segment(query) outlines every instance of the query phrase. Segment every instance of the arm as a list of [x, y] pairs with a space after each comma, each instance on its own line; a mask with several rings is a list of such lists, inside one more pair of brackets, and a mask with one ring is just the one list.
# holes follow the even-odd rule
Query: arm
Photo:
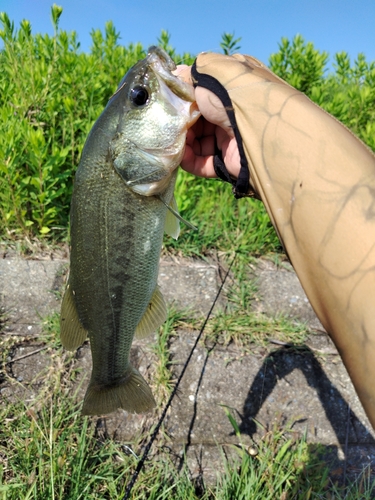
[[[199, 106], [199, 92], [213, 91], [225, 107], [231, 130], [227, 131], [227, 144], [235, 139], [240, 158], [239, 173], [234, 185], [239, 195], [254, 192], [263, 202], [312, 305], [337, 347], [373, 426], [375, 426], [375, 157], [366, 146], [339, 122], [313, 103], [304, 95], [280, 79], [254, 58], [240, 55], [228, 56], [210, 53], [199, 54], [191, 72]], [[206, 170], [213, 166], [215, 155], [205, 156]], [[236, 178], [236, 171], [229, 167], [230, 176]]]

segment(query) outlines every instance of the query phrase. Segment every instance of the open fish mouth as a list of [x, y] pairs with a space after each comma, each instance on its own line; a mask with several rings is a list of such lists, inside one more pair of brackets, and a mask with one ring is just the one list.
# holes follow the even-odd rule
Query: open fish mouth
[[[151, 69], [159, 81], [161, 89], [169, 88], [170, 92], [164, 97], [175, 104], [177, 98], [187, 101], [192, 103], [190, 110], [191, 119], [188, 123], [188, 127], [194, 124], [199, 117], [200, 113], [196, 104], [194, 89], [191, 85], [181, 80], [171, 72], [176, 69], [176, 65], [172, 58], [162, 48], [155, 46], [151, 46], [148, 50], [146, 58], [136, 64], [130, 71], [135, 71], [139, 65], [139, 69], [143, 68], [145, 72]], [[110, 100], [118, 94], [124, 87], [126, 83], [128, 72], [121, 82], [117, 90], [112, 96]]]
[[181, 81], [179, 78], [171, 73], [176, 69], [176, 64], [168, 54], [160, 47], [152, 46], [148, 50], [146, 60], [155, 73], [159, 76], [172, 91], [175, 94], [182, 99], [192, 102], [196, 101], [193, 87], [185, 82]]

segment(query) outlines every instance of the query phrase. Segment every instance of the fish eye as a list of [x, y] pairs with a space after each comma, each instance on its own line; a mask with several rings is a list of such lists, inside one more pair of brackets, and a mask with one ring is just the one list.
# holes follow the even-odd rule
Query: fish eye
[[149, 98], [149, 94], [148, 89], [142, 86], [138, 85], [138, 86], [133, 87], [130, 92], [130, 99], [135, 106], [141, 106], [146, 104]]

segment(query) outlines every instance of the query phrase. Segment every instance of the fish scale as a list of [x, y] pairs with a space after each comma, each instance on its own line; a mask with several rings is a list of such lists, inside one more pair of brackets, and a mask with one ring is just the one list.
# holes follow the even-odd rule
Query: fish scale
[[[131, 344], [130, 335], [123, 335], [117, 340], [121, 328], [133, 334], [151, 298], [156, 285], [158, 265], [162, 242], [164, 222], [167, 208], [157, 200], [148, 200], [144, 204], [141, 196], [132, 193], [123, 183], [114, 178], [103, 191], [93, 192], [94, 210], [98, 211], [97, 215], [85, 224], [72, 223], [72, 261], [85, 261], [85, 265], [73, 271], [70, 281], [71, 286], [84, 305], [81, 312], [80, 303], [77, 299], [77, 309], [83, 325], [89, 332], [93, 358], [104, 349], [107, 342], [116, 344], [116, 353], [112, 352], [112, 369], [117, 377], [121, 376], [126, 365], [123, 358], [127, 356]], [[85, 199], [81, 200], [78, 189], [77, 194], [73, 199], [72, 210], [79, 213], [80, 209], [85, 212], [88, 207]], [[94, 238], [98, 243], [88, 259], [85, 242]], [[100, 379], [105, 383], [109, 370], [104, 363], [97, 363], [100, 368]], [[151, 242], [149, 252], [139, 251], [138, 240]], [[107, 326], [111, 321], [114, 327], [107, 335], [98, 333], [108, 331]], [[95, 276], [87, 276], [87, 269], [96, 269]], [[141, 302], [138, 297], [148, 297]], [[88, 312], [85, 304], [91, 305]], [[157, 230], [151, 231], [152, 224]], [[86, 299], [92, 295], [91, 301]], [[133, 234], [137, 230], [137, 237]]]

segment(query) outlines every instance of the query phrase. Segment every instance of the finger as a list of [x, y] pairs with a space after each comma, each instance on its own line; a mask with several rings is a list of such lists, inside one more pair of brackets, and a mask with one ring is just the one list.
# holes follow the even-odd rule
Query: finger
[[196, 155], [192, 147], [187, 145], [185, 149], [185, 153], [183, 158], [181, 162], [181, 167], [188, 172], [192, 174], [200, 177], [211, 178], [216, 178], [217, 176], [214, 169], [213, 159], [213, 155], [205, 156]]
[[212, 123], [222, 128], [232, 137], [235, 137], [226, 111], [222, 103], [218, 97], [212, 92], [204, 88], [200, 87], [196, 87], [195, 92], [196, 101], [201, 112], [203, 116], [207, 121]]
[[227, 142], [223, 143], [222, 156], [228, 172], [233, 178], [238, 178], [240, 171], [241, 165], [240, 160], [240, 156], [236, 141], [234, 138]]
[[183, 81], [184, 81], [189, 84], [192, 85], [191, 72], [191, 67], [186, 65], [178, 65], [176, 69], [177, 70], [172, 71], [173, 74]]
[[214, 146], [215, 148], [214, 142], [215, 140], [213, 135], [202, 138], [196, 138], [194, 131], [190, 129], [187, 134], [185, 151], [181, 163], [181, 167], [188, 172], [198, 176], [212, 178], [216, 177], [216, 175], [213, 164]]
[[194, 152], [198, 155], [213, 155], [215, 152], [215, 132], [217, 128], [214, 124], [211, 124], [202, 118], [201, 118], [187, 131], [186, 140], [187, 144], [193, 147]]

